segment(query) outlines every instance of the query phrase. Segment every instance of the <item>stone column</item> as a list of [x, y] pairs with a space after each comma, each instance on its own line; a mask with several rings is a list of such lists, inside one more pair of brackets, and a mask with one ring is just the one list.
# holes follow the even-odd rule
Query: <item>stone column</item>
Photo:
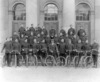
[[37, 4], [37, 0], [26, 0], [26, 26], [29, 27], [32, 25], [30, 24], [34, 24], [35, 28], [37, 25], [37, 16], [38, 14], [37, 9], [38, 11]]
[[12, 10], [9, 10], [8, 12], [9, 20], [8, 18], [9, 24], [9, 29], [8, 27], [9, 36], [7, 37], [11, 37], [12, 35], [12, 27], [13, 29], [12, 25], [13, 19], [13, 14]]
[[64, 29], [68, 30], [70, 25], [72, 24], [75, 28], [75, 0], [64, 0], [63, 5], [64, 3], [63, 8], [63, 25], [65, 28]]
[[93, 43], [95, 39], [95, 17], [94, 19], [95, 15], [95, 11], [91, 11], [91, 19], [89, 20], [91, 20], [90, 24], [91, 22], [90, 26], [91, 24], [90, 29], [91, 39], [91, 43]]

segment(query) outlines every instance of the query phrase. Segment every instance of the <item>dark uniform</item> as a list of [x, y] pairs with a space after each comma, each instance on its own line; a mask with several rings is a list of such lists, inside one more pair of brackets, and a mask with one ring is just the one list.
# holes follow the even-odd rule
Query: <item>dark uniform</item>
[[26, 38], [23, 43], [21, 45], [21, 53], [24, 59], [26, 65], [26, 59], [27, 61], [26, 56], [27, 54], [28, 56], [28, 50], [29, 46], [28, 42], [25, 42]]
[[92, 46], [93, 53], [92, 54], [93, 59], [95, 67], [96, 66], [97, 68], [98, 56], [98, 52], [99, 54], [98, 50], [99, 46], [97, 43], [93, 43]]
[[77, 55], [78, 53], [79, 60], [79, 62], [81, 58], [84, 54], [82, 51], [82, 45], [81, 40], [79, 44], [79, 40], [76, 46], [76, 48], [78, 52]]
[[11, 57], [12, 45], [12, 41], [9, 41], [5, 42], [5, 43], [3, 47], [3, 51], [5, 48], [5, 61], [7, 61], [7, 65], [10, 66], [11, 61]]
[[54, 37], [54, 41], [58, 47], [59, 41], [59, 37], [57, 35]]
[[41, 32], [41, 36], [44, 38], [46, 38], [48, 34], [47, 30], [44, 28], [43, 28]]
[[61, 56], [66, 57], [66, 48], [67, 50], [66, 46], [67, 47], [65, 42], [61, 42], [58, 47], [60, 55]]
[[47, 54], [47, 45], [45, 43], [45, 39], [44, 42], [41, 43], [41, 48], [42, 58], [45, 59]]
[[20, 38], [23, 33], [25, 36], [25, 28], [24, 27], [20, 27], [18, 33], [19, 31], [20, 36]]
[[29, 35], [31, 36], [35, 36], [36, 35], [35, 30], [33, 27], [30, 27], [29, 30]]
[[70, 28], [68, 31], [68, 37], [71, 39], [76, 33], [75, 29], [74, 28]]
[[49, 35], [51, 39], [55, 39], [54, 38], [56, 34], [56, 30], [55, 29], [51, 29], [49, 32]]
[[78, 32], [78, 36], [81, 37], [87, 36], [86, 35], [86, 33], [84, 29], [80, 29]]
[[40, 36], [42, 31], [41, 27], [37, 27], [36, 30], [36, 35], [40, 34]]
[[54, 44], [52, 44], [52, 41], [50, 45], [49, 43], [48, 49], [49, 47], [49, 54], [55, 57], [56, 59], [58, 57], [57, 50], [58, 52], [58, 47], [57, 46], [54, 42]]
[[51, 43], [51, 39], [48, 35], [45, 40], [46, 40], [46, 44], [49, 45]]
[[20, 52], [21, 50], [21, 46], [19, 42], [13, 42], [13, 50], [19, 52], [15, 54], [15, 52], [14, 55], [16, 55], [17, 59], [17, 66], [19, 66], [19, 56], [20, 54], [19, 55]]
[[88, 36], [82, 36], [84, 37], [80, 37], [80, 39], [82, 43], [82, 44], [86, 43], [87, 37]]
[[25, 37], [28, 38], [30, 37], [30, 32], [31, 31], [27, 30], [25, 32]]
[[33, 45], [35, 37], [34, 36], [30, 36], [28, 39], [28, 43], [31, 45]]
[[16, 34], [15, 33], [12, 37], [12, 41], [15, 42], [16, 38], [19, 42], [19, 36]]
[[60, 32], [61, 34], [62, 32], [62, 36], [66, 37], [66, 33], [65, 30], [61, 29]]

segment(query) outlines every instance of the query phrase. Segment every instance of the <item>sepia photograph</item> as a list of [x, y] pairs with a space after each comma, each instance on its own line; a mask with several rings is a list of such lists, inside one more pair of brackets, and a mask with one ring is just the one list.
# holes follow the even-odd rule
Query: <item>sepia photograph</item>
[[100, 31], [100, 0], [0, 0], [0, 82], [100, 82], [100, 35], [99, 37]]

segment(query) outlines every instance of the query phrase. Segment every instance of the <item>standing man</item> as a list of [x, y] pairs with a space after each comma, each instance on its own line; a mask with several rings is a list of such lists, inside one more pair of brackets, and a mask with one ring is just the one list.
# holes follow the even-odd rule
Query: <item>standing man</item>
[[64, 40], [65, 39], [61, 39], [61, 42], [58, 47], [59, 52], [60, 56], [64, 56], [62, 57], [66, 58], [66, 44]]
[[11, 58], [12, 46], [12, 41], [10, 37], [8, 40], [7, 38], [7, 40], [4, 44], [3, 48], [1, 52], [3, 52], [4, 48], [5, 50], [5, 57], [4, 55], [5, 59], [4, 57], [5, 61], [6, 63], [7, 61], [7, 66], [10, 66], [11, 62]]
[[16, 38], [19, 42], [19, 34], [18, 36], [17, 32], [13, 32], [15, 33], [12, 35], [12, 41], [15, 42]]
[[35, 36], [35, 29], [32, 23], [31, 26], [29, 29], [30, 36]]
[[70, 29], [68, 31], [68, 36], [70, 40], [73, 36], [75, 36], [76, 32], [74, 28], [73, 29], [72, 25], [70, 25]]
[[25, 29], [23, 25], [20, 26], [22, 27], [20, 27], [18, 33], [19, 31], [20, 38], [23, 33], [25, 36]]
[[51, 29], [49, 32], [49, 35], [51, 39], [55, 39], [54, 38], [56, 34], [56, 30], [55, 29]]
[[45, 27], [44, 26], [42, 27], [41, 36], [44, 38], [46, 38], [48, 34], [48, 33]]
[[13, 43], [12, 46], [13, 46], [13, 50], [18, 53], [14, 54], [15, 56], [16, 54], [17, 60], [17, 66], [19, 66], [19, 57], [21, 50], [21, 46], [18, 40], [17, 38]]
[[98, 43], [94, 42], [92, 45], [92, 55], [93, 59], [94, 67], [97, 67], [98, 60], [98, 56], [99, 52], [98, 51], [99, 47]]
[[25, 63], [26, 66], [27, 61], [26, 63], [27, 60], [26, 55], [28, 54], [28, 50], [29, 46], [28, 41], [26, 38], [21, 46], [21, 53], [24, 59]]

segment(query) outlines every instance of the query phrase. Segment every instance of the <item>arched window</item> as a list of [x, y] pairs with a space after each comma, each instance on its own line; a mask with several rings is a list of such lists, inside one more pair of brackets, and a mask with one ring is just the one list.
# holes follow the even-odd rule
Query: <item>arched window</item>
[[58, 19], [58, 9], [56, 5], [52, 4], [50, 4], [46, 5], [46, 7], [44, 9], [45, 19], [44, 17], [45, 21], [57, 21]]
[[20, 3], [18, 5], [17, 3], [14, 7], [13, 14], [13, 20], [26, 20], [26, 12], [25, 5]]
[[76, 21], [89, 21], [90, 19], [90, 8], [88, 4], [82, 3], [78, 5], [76, 9]]

